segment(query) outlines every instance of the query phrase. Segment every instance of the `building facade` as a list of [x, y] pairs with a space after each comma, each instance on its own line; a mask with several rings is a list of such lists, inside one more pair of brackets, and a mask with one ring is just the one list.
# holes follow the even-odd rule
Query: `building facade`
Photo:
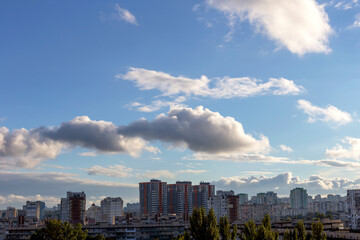
[[101, 201], [101, 206], [102, 216], [103, 220], [109, 223], [110, 224], [115, 224], [115, 218], [118, 217], [123, 216], [123, 202], [122, 198], [119, 197], [115, 198], [107, 197]]
[[83, 192], [67, 192], [67, 197], [65, 198], [61, 198], [61, 220], [63, 221], [67, 221], [70, 223], [75, 224], [82, 223], [80, 224], [85, 224], [86, 216], [86, 194]]
[[166, 182], [162, 182], [159, 180], [154, 179], [149, 182], [145, 182], [139, 183], [139, 190], [140, 208], [140, 212], [142, 215], [151, 214], [166, 214], [167, 212], [167, 184]]

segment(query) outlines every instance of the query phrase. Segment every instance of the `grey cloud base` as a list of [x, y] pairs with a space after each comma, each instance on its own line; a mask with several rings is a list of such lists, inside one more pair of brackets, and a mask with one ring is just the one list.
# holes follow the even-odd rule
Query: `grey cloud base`
[[167, 115], [161, 114], [152, 121], [142, 120], [118, 127], [111, 122], [101, 121], [95, 121], [86, 116], [79, 116], [68, 122], [63, 123], [57, 127], [41, 127], [29, 130], [23, 129], [17, 129], [11, 132], [5, 127], [0, 128], [0, 165], [1, 169], [24, 168], [32, 168], [47, 159], [54, 159], [65, 149], [79, 147], [93, 149], [100, 153], [124, 153], [135, 157], [140, 155], [142, 151], [159, 152], [159, 150], [149, 145], [149, 141], [157, 140], [166, 143], [185, 146], [196, 152], [215, 153], [241, 152], [246, 153], [261, 153], [266, 152], [271, 148], [267, 137], [263, 136], [257, 139], [245, 133], [241, 123], [230, 117], [224, 117], [217, 112], [213, 112], [200, 106], [194, 109], [182, 107], [170, 109]]

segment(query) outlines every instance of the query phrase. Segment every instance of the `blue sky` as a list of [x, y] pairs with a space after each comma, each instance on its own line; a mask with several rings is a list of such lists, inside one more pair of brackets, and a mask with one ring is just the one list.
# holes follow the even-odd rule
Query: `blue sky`
[[177, 180], [212, 181], [218, 189], [230, 189], [251, 194], [268, 190], [276, 191], [281, 195], [288, 195], [290, 189], [299, 186], [307, 188], [310, 194], [346, 193], [346, 189], [359, 187], [358, 170], [360, 166], [359, 78], [360, 74], [360, 2], [353, 0], [318, 1], [312, 0], [297, 0], [287, 5], [285, 0], [271, 2], [262, 0], [147, 1], [143, 0], [101, 1], [2, 1], [0, 9], [0, 77], [1, 81], [0, 116], [0, 206], [21, 205], [28, 199], [39, 199], [54, 205], [69, 190], [87, 192], [89, 202], [97, 202], [104, 196], [120, 196], [127, 202], [136, 202], [138, 198], [138, 182], [156, 178], [172, 183]]

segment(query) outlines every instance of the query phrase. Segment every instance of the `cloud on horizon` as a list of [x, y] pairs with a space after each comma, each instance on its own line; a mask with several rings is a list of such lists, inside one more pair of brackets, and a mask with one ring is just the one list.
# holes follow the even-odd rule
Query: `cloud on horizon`
[[345, 195], [346, 193], [346, 189], [359, 188], [360, 186], [360, 179], [352, 180], [341, 178], [330, 179], [314, 175], [302, 180], [298, 177], [294, 176], [290, 171], [269, 177], [263, 176], [255, 177], [257, 176], [243, 177], [238, 176], [232, 177], [224, 177], [217, 181], [213, 181], [217, 189], [233, 190], [237, 193], [247, 193], [250, 195], [256, 195], [256, 193], [268, 191], [274, 191], [281, 195], [289, 195], [290, 190], [297, 187], [302, 187], [306, 189], [310, 195], [321, 194], [326, 194], [333, 193]]

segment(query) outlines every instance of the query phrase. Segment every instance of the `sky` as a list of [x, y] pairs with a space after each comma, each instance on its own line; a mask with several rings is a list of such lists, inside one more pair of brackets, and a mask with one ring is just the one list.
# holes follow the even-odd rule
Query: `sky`
[[201, 180], [211, 182], [219, 189], [254, 195], [259, 192], [274, 191], [280, 196], [288, 196], [291, 188], [305, 187], [310, 195], [335, 193], [345, 195], [348, 188], [360, 188], [358, 173], [360, 166], [360, 96], [360, 0], [317, 1], [313, 0], [251, 0], [160, 0], [156, 1], [140, 0], [70, 1], [41, 0], [37, 1], [0, 1], [0, 209], [10, 206], [20, 207], [28, 200], [43, 200], [50, 207], [59, 203], [68, 191], [86, 191], [88, 204], [97, 203], [106, 196], [122, 197], [126, 203], [138, 202], [138, 183], [154, 178], [171, 183], [184, 179], [197, 185]]

